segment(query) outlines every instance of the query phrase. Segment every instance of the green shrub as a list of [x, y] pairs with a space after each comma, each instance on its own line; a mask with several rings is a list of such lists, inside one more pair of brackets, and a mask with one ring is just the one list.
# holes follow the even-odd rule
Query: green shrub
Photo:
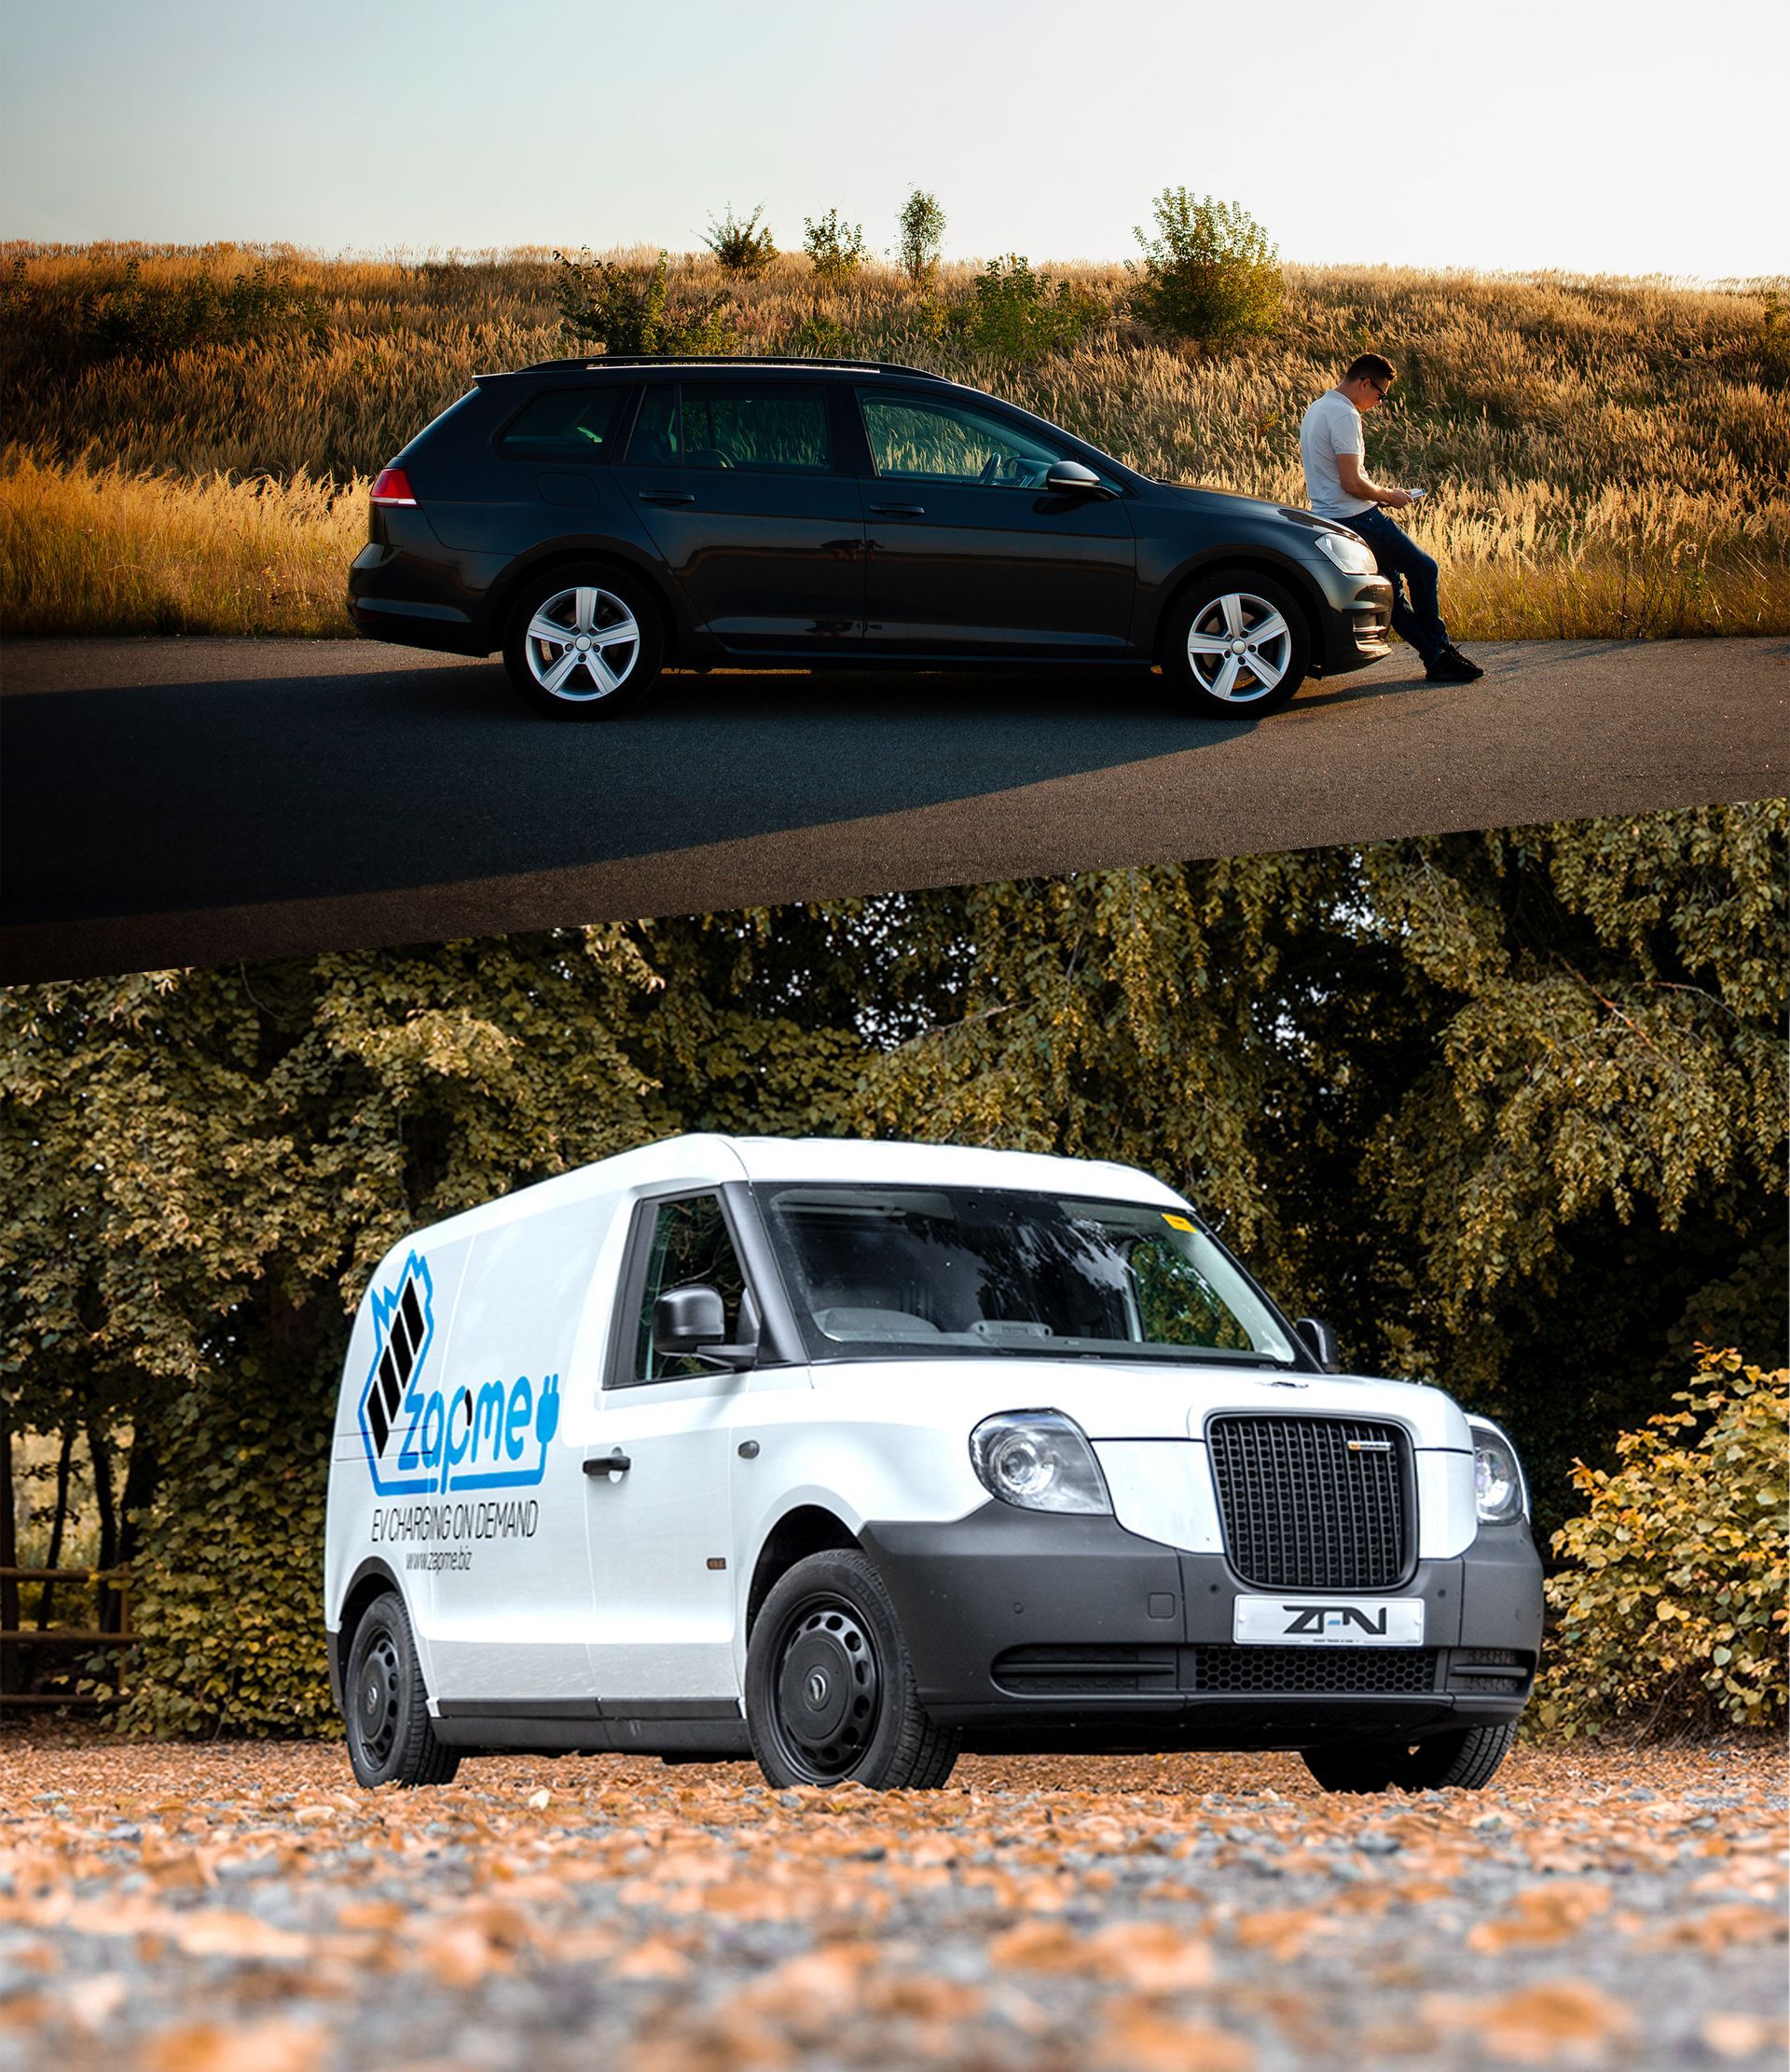
[[1786, 1493], [1785, 1429], [1790, 1411], [1790, 1372], [1745, 1365], [1737, 1352], [1703, 1350], [1690, 1389], [1673, 1397], [1684, 1409], [1656, 1413], [1642, 1429], [1618, 1435], [1614, 1473], [1575, 1464], [1573, 1483], [1590, 1501], [1588, 1509], [1553, 1534], [1552, 1549], [1567, 1565], [1546, 1585], [1559, 1624], [1548, 1668], [1537, 1688], [1537, 1722], [1571, 1736], [1612, 1725], [1652, 1731], [1782, 1724], [1786, 1715]]
[[838, 286], [860, 268], [868, 254], [861, 226], [843, 224], [835, 208], [820, 220], [805, 219], [804, 246], [818, 280], [829, 285]]
[[783, 334], [780, 350], [795, 357], [829, 359], [854, 357], [854, 340], [844, 324], [816, 309]]
[[1134, 232], [1144, 254], [1142, 278], [1129, 298], [1133, 312], [1150, 325], [1172, 336], [1213, 344], [1247, 335], [1273, 336], [1279, 326], [1284, 288], [1276, 251], [1262, 229], [1240, 207], [1205, 197], [1196, 201], [1184, 187], [1166, 188], [1153, 202], [1157, 234], [1148, 239], [1140, 226]]
[[763, 273], [778, 254], [769, 227], [760, 224], [763, 205], [756, 206], [747, 219], [736, 219], [730, 203], [719, 222], [711, 218], [704, 241], [728, 273], [753, 280]]
[[225, 281], [206, 272], [173, 281], [144, 281], [139, 258], [126, 260], [121, 279], [108, 285], [88, 284], [73, 291], [40, 288], [29, 282], [24, 257], [16, 255], [7, 280], [0, 289], [0, 317], [16, 339], [29, 339], [39, 357], [52, 357], [63, 366], [126, 358], [158, 363], [187, 350], [255, 346], [292, 336], [319, 342], [328, 328], [324, 307], [314, 290], [282, 279], [265, 263]]
[[989, 261], [974, 284], [974, 303], [969, 318], [969, 336], [975, 346], [1014, 364], [1030, 363], [1072, 346], [1083, 332], [1106, 314], [1105, 305], [1091, 292], [1044, 272], [1034, 272], [1026, 257], [1015, 254]]
[[623, 355], [692, 355], [723, 351], [736, 336], [730, 309], [724, 299], [697, 303], [674, 311], [669, 309], [668, 260], [662, 251], [651, 273], [644, 277], [618, 263], [593, 259], [582, 252], [576, 261], [556, 251], [556, 297], [563, 332], [575, 346], [588, 341], [608, 353]]
[[898, 218], [898, 262], [910, 280], [917, 285], [929, 278], [938, 264], [946, 218], [935, 197], [916, 187], [911, 193]]

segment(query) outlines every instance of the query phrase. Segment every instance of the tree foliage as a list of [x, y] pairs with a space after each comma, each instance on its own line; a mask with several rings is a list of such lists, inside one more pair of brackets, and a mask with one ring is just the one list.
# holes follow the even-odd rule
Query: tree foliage
[[846, 224], [835, 207], [819, 219], [805, 219], [804, 247], [818, 282], [837, 288], [861, 268], [868, 254], [861, 225]]
[[588, 342], [610, 354], [684, 356], [723, 352], [734, 337], [734, 323], [724, 298], [693, 302], [675, 309], [670, 307], [668, 255], [661, 252], [649, 274], [613, 261], [555, 253], [556, 298], [564, 335], [574, 346]]
[[916, 187], [911, 191], [898, 216], [898, 254], [900, 266], [910, 281], [918, 285], [929, 278], [938, 265], [947, 218], [933, 194]]
[[1569, 1473], [1664, 1405], [1699, 1338], [1775, 1365], [1783, 1328], [1783, 807], [1769, 803], [990, 885], [670, 922], [19, 990], [0, 998], [0, 1117], [11, 1185], [0, 1221], [0, 1357], [16, 1429], [102, 1428], [130, 1440], [144, 1649], [130, 1715], [145, 1725], [289, 1731], [324, 1719], [315, 1607], [325, 1436], [351, 1310], [378, 1256], [403, 1232], [566, 1167], [685, 1128], [914, 1136], [1132, 1159], [1184, 1188], [1292, 1310], [1331, 1318], [1356, 1369], [1434, 1379], [1511, 1426], [1526, 1454], [1544, 1532], [1576, 1507]]
[[746, 218], [737, 218], [730, 203], [718, 222], [712, 218], [704, 240], [727, 272], [753, 280], [765, 271], [778, 254], [769, 225], [761, 223], [764, 204], [756, 205]]
[[1131, 296], [1132, 308], [1146, 323], [1171, 336], [1216, 344], [1248, 336], [1273, 336], [1279, 328], [1283, 294], [1277, 250], [1264, 231], [1240, 206], [1205, 197], [1196, 200], [1185, 187], [1165, 188], [1153, 203], [1155, 235], [1134, 230], [1144, 255], [1142, 276]]

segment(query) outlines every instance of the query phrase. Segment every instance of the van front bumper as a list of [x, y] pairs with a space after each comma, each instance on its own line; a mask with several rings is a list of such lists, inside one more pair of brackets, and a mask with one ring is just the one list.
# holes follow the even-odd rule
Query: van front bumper
[[1543, 1614], [1540, 1562], [1525, 1524], [1483, 1529], [1462, 1557], [1421, 1562], [1398, 1589], [1363, 1593], [1288, 1591], [1286, 1596], [1370, 1605], [1377, 1599], [1422, 1599], [1425, 1612], [1422, 1648], [1235, 1644], [1232, 1610], [1237, 1597], [1274, 1595], [1245, 1584], [1221, 1555], [1189, 1554], [1130, 1533], [1110, 1517], [1039, 1514], [994, 1502], [950, 1524], [868, 1524], [860, 1537], [895, 1602], [925, 1708], [937, 1722], [959, 1726], [969, 1747], [1044, 1752], [1054, 1749], [1296, 1748], [1350, 1737], [1424, 1734], [1515, 1719], [1528, 1698], [1539, 1649]]

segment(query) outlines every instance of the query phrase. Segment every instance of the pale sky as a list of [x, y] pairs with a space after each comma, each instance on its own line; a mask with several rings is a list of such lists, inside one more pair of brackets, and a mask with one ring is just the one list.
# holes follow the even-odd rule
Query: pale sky
[[1156, 192], [1170, 183], [1243, 204], [1292, 260], [1733, 277], [1790, 272], [1790, 189], [1782, 144], [1790, 25], [1787, 0], [1401, 0], [1370, 8], [1292, 0], [0, 0], [0, 236], [45, 240], [286, 241], [333, 252], [635, 243], [694, 249], [712, 212], [763, 202], [779, 244], [799, 247], [803, 218], [836, 206], [883, 250], [911, 185], [931, 188], [946, 212], [948, 255], [1122, 258]]

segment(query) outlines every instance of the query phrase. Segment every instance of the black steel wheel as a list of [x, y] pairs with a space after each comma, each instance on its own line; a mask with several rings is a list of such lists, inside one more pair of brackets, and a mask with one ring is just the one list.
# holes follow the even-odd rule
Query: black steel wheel
[[427, 1710], [427, 1695], [406, 1606], [396, 1591], [388, 1591], [370, 1604], [355, 1628], [343, 1683], [346, 1733], [351, 1763], [358, 1782], [368, 1788], [393, 1782], [408, 1786], [449, 1782], [459, 1765], [459, 1751], [437, 1742]]
[[935, 1725], [922, 1708], [892, 1603], [868, 1557], [856, 1549], [819, 1553], [796, 1563], [770, 1590], [754, 1626], [747, 1653], [746, 1708], [755, 1756], [773, 1785], [825, 1785], [850, 1779], [876, 1789], [930, 1788], [945, 1781], [957, 1755], [957, 1735]]
[[1515, 1722], [1460, 1728], [1415, 1742], [1364, 1742], [1329, 1745], [1301, 1751], [1308, 1769], [1324, 1790], [1352, 1793], [1381, 1792], [1395, 1786], [1411, 1791], [1450, 1788], [1479, 1789], [1490, 1781], [1515, 1740]]

